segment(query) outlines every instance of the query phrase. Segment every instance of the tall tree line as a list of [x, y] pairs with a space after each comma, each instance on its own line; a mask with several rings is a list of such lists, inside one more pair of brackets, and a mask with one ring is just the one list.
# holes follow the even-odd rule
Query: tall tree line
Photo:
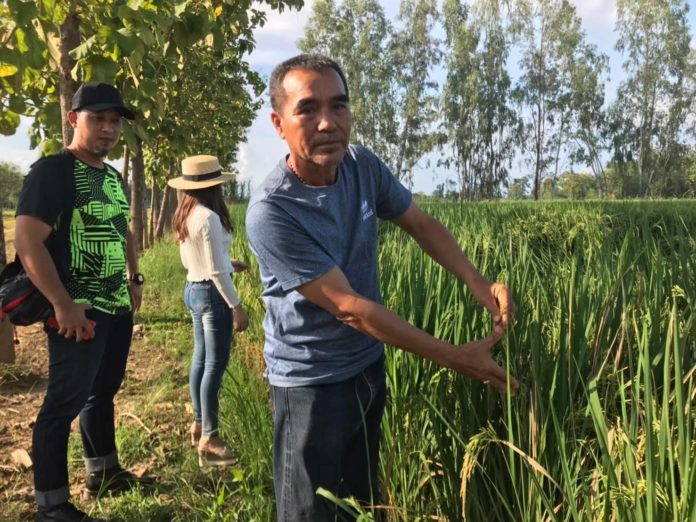
[[[398, 18], [388, 19], [380, 2], [373, 0], [316, 0], [299, 47], [306, 52], [320, 52], [334, 57], [346, 70], [354, 115], [354, 141], [370, 147], [387, 161], [398, 178], [410, 185], [414, 175], [437, 165], [450, 171], [457, 183], [446, 193], [465, 200], [528, 195], [536, 199], [560, 194], [565, 197], [633, 197], [696, 196], [696, 51], [691, 45], [693, 30], [687, 23], [687, 0], [617, 0], [616, 51], [622, 55], [625, 78], [611, 103], [604, 92], [611, 73], [607, 54], [588, 41], [574, 3], [568, 0], [402, 0]], [[444, 194], [444, 184], [437, 191]]]

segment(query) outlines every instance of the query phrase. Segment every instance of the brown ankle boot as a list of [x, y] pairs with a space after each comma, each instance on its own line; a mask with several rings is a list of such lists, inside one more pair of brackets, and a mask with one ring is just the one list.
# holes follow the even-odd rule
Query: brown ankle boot
[[217, 435], [202, 436], [198, 444], [199, 464], [201, 467], [208, 466], [228, 466], [234, 464], [236, 461], [231, 451], [224, 441]]

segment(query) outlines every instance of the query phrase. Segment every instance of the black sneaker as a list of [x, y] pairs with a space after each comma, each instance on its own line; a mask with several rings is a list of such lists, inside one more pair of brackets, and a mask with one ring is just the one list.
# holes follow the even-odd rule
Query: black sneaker
[[67, 501], [58, 505], [45, 508], [39, 508], [36, 518], [36, 522], [107, 522], [103, 519], [90, 517], [85, 513], [77, 509], [74, 505]]
[[128, 471], [119, 466], [115, 466], [105, 470], [88, 473], [86, 480], [86, 485], [85, 496], [92, 499], [104, 494], [118, 494], [128, 491], [136, 484], [141, 483], [140, 479]]

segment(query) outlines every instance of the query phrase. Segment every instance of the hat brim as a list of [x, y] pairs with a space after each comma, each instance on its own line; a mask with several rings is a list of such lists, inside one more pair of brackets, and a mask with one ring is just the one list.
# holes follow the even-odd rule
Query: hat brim
[[184, 179], [183, 176], [171, 179], [166, 183], [173, 188], [180, 190], [195, 190], [202, 189], [225, 183], [234, 179], [235, 179], [235, 175], [230, 172], [222, 172], [220, 176], [209, 180], [199, 181], [193, 181]]
[[77, 108], [72, 110], [87, 110], [95, 112], [100, 112], [111, 109], [115, 110], [123, 117], [130, 120], [135, 120], [135, 113], [129, 109], [123, 106], [111, 103], [102, 103], [100, 104], [96, 104], [88, 105]]

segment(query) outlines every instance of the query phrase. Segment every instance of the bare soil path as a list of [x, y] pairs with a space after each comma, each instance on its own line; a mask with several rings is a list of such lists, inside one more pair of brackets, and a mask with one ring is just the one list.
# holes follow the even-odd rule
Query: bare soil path
[[[42, 403], [47, 383], [48, 364], [45, 335], [40, 324], [17, 330], [16, 362], [12, 365], [0, 364], [0, 521], [29, 520], [34, 511], [32, 471], [13, 462], [12, 453], [17, 450], [25, 450], [30, 456], [32, 430], [37, 413]], [[156, 476], [159, 456], [165, 452], [172, 439], [184, 441], [186, 437], [186, 414], [185, 406], [188, 402], [185, 384], [185, 370], [179, 362], [170, 359], [166, 351], [152, 347], [142, 330], [135, 335], [130, 354], [125, 381], [116, 399], [117, 425], [130, 425], [149, 436], [148, 445], [158, 450], [129, 469], [138, 475]], [[83, 487], [83, 476], [79, 456], [71, 455], [75, 461], [70, 472], [72, 498], [80, 498]], [[163, 373], [174, 377], [174, 386], [168, 386], [160, 400], [152, 401], [153, 384]], [[80, 439], [77, 420], [73, 423], [71, 439]]]

